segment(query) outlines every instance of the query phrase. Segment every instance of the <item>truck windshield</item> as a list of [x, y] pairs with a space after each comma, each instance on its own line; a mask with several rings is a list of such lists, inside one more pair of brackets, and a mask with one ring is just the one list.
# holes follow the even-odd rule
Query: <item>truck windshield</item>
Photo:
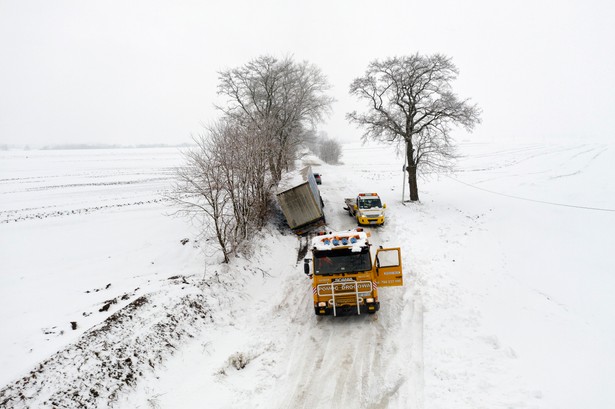
[[368, 199], [359, 199], [359, 208], [361, 209], [380, 208], [382, 207], [380, 198], [370, 198]]
[[358, 252], [353, 252], [349, 249], [341, 249], [330, 251], [323, 251], [314, 255], [314, 267], [316, 275], [323, 275], [345, 273], [350, 273], [366, 271], [372, 269], [369, 248], [365, 248]]

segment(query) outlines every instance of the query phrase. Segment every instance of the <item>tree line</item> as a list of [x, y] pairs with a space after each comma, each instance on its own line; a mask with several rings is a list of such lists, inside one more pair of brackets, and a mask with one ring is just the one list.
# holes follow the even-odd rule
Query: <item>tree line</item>
[[[263, 227], [269, 216], [274, 190], [285, 171], [291, 169], [301, 147], [315, 144], [317, 126], [330, 114], [334, 100], [328, 93], [331, 87], [326, 77], [318, 67], [307, 62], [297, 62], [289, 57], [279, 59], [271, 56], [261, 56], [239, 67], [219, 72], [217, 92], [223, 102], [216, 105], [220, 118], [195, 139], [196, 148], [185, 152], [186, 163], [178, 172], [178, 179], [171, 195], [183, 213], [203, 218], [204, 234], [215, 239], [226, 263], [231, 255], [241, 250], [249, 236]], [[363, 76], [355, 79], [350, 86], [350, 94], [367, 104], [366, 111], [347, 113], [347, 119], [364, 129], [363, 140], [372, 139], [395, 143], [404, 142], [411, 201], [419, 200], [417, 178], [421, 170], [442, 170], [450, 167], [455, 156], [451, 130], [458, 125], [471, 129], [480, 121], [480, 109], [466, 100], [461, 100], [453, 93], [451, 83], [459, 73], [450, 58], [438, 54], [429, 56], [415, 55], [372, 61]], [[336, 140], [321, 134], [317, 153], [328, 163], [337, 163], [342, 148]]]

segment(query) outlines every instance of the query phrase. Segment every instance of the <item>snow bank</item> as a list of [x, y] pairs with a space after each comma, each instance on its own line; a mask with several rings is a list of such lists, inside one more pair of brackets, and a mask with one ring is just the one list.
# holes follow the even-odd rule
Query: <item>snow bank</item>
[[4, 408], [26, 408], [47, 406], [64, 408], [103, 407], [115, 402], [121, 392], [134, 387], [145, 372], [156, 370], [163, 362], [179, 348], [184, 340], [196, 336], [211, 318], [205, 298], [197, 283], [184, 277], [176, 277], [166, 289], [139, 297], [95, 327], [85, 333], [77, 342], [58, 352], [32, 370], [28, 375], [0, 391], [0, 406]]

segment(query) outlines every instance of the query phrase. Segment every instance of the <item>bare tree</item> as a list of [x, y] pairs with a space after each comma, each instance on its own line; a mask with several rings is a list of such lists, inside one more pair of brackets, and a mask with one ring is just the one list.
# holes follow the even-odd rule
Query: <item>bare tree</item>
[[341, 144], [336, 140], [331, 138], [325, 137], [320, 141], [318, 157], [328, 164], [338, 164], [342, 153]]
[[205, 234], [216, 239], [224, 258], [224, 262], [228, 262], [230, 255], [237, 252], [252, 232], [261, 228], [266, 220], [268, 214], [273, 184], [268, 171], [268, 145], [266, 139], [253, 130], [226, 118], [207, 128], [206, 134], [195, 139], [198, 148], [186, 152], [187, 165], [178, 170], [178, 182], [171, 197], [180, 207], [180, 212], [186, 214], [204, 216]]
[[270, 56], [261, 56], [238, 68], [219, 72], [218, 94], [227, 97], [227, 106], [216, 106], [227, 116], [243, 124], [250, 123], [250, 127], [257, 130], [260, 135], [268, 135], [269, 147], [269, 169], [275, 182], [279, 181], [283, 170], [288, 169], [303, 135], [304, 129], [322, 120], [324, 116], [329, 113], [333, 99], [325, 94], [330, 88], [326, 78], [317, 67], [306, 62], [296, 63], [289, 57], [279, 60]]
[[317, 155], [319, 151], [319, 137], [317, 133], [316, 129], [309, 129], [304, 132], [302, 144], [310, 151], [314, 154]]
[[223, 183], [222, 169], [217, 164], [213, 154], [211, 141], [203, 136], [194, 139], [197, 147], [184, 153], [186, 160], [185, 166], [177, 169], [177, 182], [173, 189], [171, 196], [175, 203], [180, 205], [179, 212], [191, 216], [198, 217], [203, 216], [204, 235], [215, 237], [224, 258], [224, 262], [228, 263], [230, 254], [234, 253], [237, 243], [234, 233], [237, 229], [232, 209], [231, 198]]
[[324, 93], [331, 87], [318, 68], [306, 62], [296, 63], [289, 58], [281, 60], [272, 57], [262, 56], [241, 67], [221, 72], [218, 93], [226, 97], [228, 105], [216, 107], [225, 114], [221, 120], [207, 129], [205, 134], [196, 139], [197, 149], [186, 153], [187, 165], [178, 172], [178, 181], [171, 198], [181, 205], [180, 212], [204, 216], [206, 233], [216, 238], [223, 254], [225, 263], [229, 261], [229, 256], [238, 251], [252, 232], [261, 228], [267, 220], [273, 189], [279, 181], [283, 171], [291, 166], [296, 155], [296, 151], [310, 129], [328, 113], [333, 100]]
[[268, 142], [265, 135], [260, 134], [258, 130], [232, 120], [228, 119], [220, 122], [210, 132], [213, 144], [213, 153], [223, 176], [224, 185], [230, 196], [238, 230], [237, 234], [242, 240], [247, 238], [252, 231], [260, 229], [266, 220], [271, 198], [271, 191], [274, 185], [268, 171], [268, 161], [269, 157]]
[[470, 131], [480, 120], [480, 109], [466, 100], [460, 100], [452, 91], [451, 83], [458, 76], [458, 70], [449, 57], [438, 54], [424, 56], [417, 54], [410, 56], [389, 58], [382, 61], [374, 60], [369, 64], [364, 76], [355, 79], [350, 86], [350, 94], [368, 103], [369, 109], [364, 113], [351, 112], [346, 115], [348, 120], [365, 128], [364, 139], [373, 139], [394, 142], [404, 141], [411, 201], [419, 201], [417, 174], [418, 169], [440, 171], [449, 167], [454, 155], [454, 145], [450, 134], [453, 126], [461, 125]]

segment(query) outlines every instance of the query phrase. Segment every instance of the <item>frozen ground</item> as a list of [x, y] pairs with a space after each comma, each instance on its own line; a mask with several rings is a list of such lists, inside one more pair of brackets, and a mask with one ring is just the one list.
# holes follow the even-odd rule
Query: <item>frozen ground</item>
[[323, 175], [322, 193], [330, 229], [347, 229], [355, 226], [343, 208], [343, 199], [362, 191], [377, 191], [387, 203], [387, 225], [372, 231], [374, 245], [402, 246], [405, 266], [405, 287], [381, 290], [381, 312], [370, 317], [318, 318], [313, 315], [309, 284], [297, 259], [298, 240], [274, 224], [254, 239], [254, 251], [225, 267], [191, 222], [165, 215], [172, 211], [161, 196], [171, 183], [172, 168], [182, 162], [174, 149], [61, 152], [0, 152], [0, 325], [0, 339], [0, 407], [74, 406], [109, 406], [125, 408], [271, 407], [316, 408], [345, 407], [382, 408], [615, 408], [615, 301], [614, 256], [610, 239], [615, 227], [615, 150], [604, 144], [464, 143], [458, 172], [420, 182], [421, 203], [401, 204], [402, 161], [386, 146], [345, 145], [343, 165], [313, 167]]

